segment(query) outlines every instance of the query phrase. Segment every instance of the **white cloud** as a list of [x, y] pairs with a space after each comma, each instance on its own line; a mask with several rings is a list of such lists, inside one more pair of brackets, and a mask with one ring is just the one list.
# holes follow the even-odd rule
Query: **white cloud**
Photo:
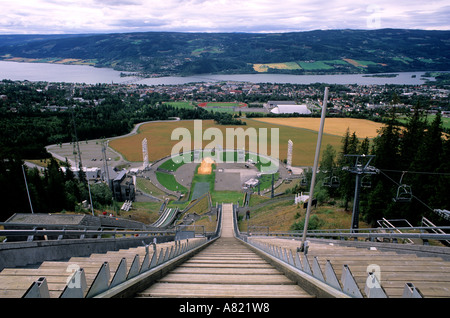
[[275, 32], [346, 28], [359, 29], [380, 28], [397, 28], [450, 29], [449, 8], [446, 0], [440, 0], [427, 2], [415, 0], [409, 1], [404, 0], [398, 1], [387, 0], [371, 1], [338, 0], [330, 1], [308, 0], [286, 0], [282, 1], [268, 0], [99, 0], [0, 0], [2, 11], [0, 18], [0, 33], [64, 33], [162, 31], [247, 32]]

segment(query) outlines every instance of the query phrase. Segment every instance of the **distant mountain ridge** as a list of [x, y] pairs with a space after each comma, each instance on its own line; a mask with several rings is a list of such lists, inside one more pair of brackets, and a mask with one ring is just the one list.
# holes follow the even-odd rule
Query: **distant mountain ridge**
[[0, 59], [14, 61], [59, 63], [68, 64], [85, 64], [100, 67], [109, 67], [120, 71], [139, 72], [148, 76], [209, 74], [258, 73], [314, 74], [347, 73], [377, 73], [411, 71], [441, 71], [450, 70], [450, 31], [437, 31], [390, 29], [378, 30], [324, 30], [284, 33], [190, 33], [156, 32], [103, 34], [57, 35], [0, 35]]

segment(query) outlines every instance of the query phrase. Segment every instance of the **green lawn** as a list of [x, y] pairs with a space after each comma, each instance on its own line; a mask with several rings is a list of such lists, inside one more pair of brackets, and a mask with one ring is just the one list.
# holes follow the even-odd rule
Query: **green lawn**
[[[170, 171], [175, 171], [181, 166], [185, 163], [182, 159], [181, 156], [177, 156], [172, 159], [169, 159], [160, 165], [159, 168], [164, 169]], [[193, 151], [191, 154], [191, 162], [193, 159]], [[179, 162], [177, 164], [177, 161], [181, 161]], [[173, 160], [174, 158], [175, 160], [175, 161]], [[182, 160], [179, 160], [180, 159]]]
[[[450, 129], [450, 118], [445, 117], [441, 117], [442, 123], [442, 127], [448, 129]], [[427, 122], [430, 123], [435, 119], [436, 115], [427, 115]], [[405, 124], [409, 121], [408, 120], [406, 117], [402, 117], [398, 119], [400, 122]]]
[[156, 174], [158, 182], [166, 188], [172, 191], [179, 191], [182, 193], [187, 193], [188, 191], [185, 187], [178, 183], [173, 175], [171, 174], [166, 173], [157, 171]]
[[220, 204], [225, 203], [235, 203], [239, 202], [240, 205], [242, 205], [242, 201], [244, 196], [244, 193], [239, 191], [217, 191], [219, 192], [213, 191], [215, 192], [211, 193], [213, 207], [214, 206], [218, 203]]
[[326, 61], [318, 61], [312, 62], [298, 61], [300, 62], [296, 62], [305, 70], [326, 70], [333, 69], [334, 67], [327, 64]]
[[173, 107], [180, 108], [186, 108], [191, 109], [195, 107], [191, 102], [183, 101], [178, 101], [176, 102], [166, 102], [163, 104], [169, 105]]

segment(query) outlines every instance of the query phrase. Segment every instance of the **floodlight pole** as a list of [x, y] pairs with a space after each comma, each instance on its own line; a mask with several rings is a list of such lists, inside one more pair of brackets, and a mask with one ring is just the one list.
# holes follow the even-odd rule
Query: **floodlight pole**
[[33, 209], [30, 195], [27, 182], [26, 175], [24, 167], [24, 165], [22, 165], [22, 169], [25, 182], [26, 189], [29, 201], [31, 212], [33, 214], [34, 214], [34, 210]]
[[327, 106], [328, 94], [328, 87], [325, 87], [323, 103], [322, 104], [322, 108], [320, 125], [317, 142], [315, 156], [314, 165], [313, 169], [311, 182], [310, 187], [309, 197], [305, 219], [304, 227], [301, 244], [298, 250], [302, 252], [305, 250], [305, 242], [308, 225], [311, 207], [314, 193], [314, 189], [317, 169], [318, 169], [318, 164], [320, 153], [321, 144], [322, 138]]

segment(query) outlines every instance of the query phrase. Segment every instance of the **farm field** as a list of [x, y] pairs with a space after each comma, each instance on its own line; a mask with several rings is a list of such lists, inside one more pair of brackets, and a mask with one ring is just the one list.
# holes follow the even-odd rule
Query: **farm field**
[[[441, 117], [442, 122], [442, 126], [443, 128], [450, 129], [450, 118], [448, 117]], [[430, 124], [435, 119], [436, 115], [427, 115], [427, 123]], [[404, 123], [404, 124], [408, 122], [408, 118], [404, 117], [401, 117], [397, 119], [402, 123]]]
[[[348, 128], [351, 133], [355, 132], [359, 138], [363, 138], [367, 137], [370, 139], [376, 137], [378, 134], [378, 130], [382, 128], [383, 124], [374, 122], [369, 120], [349, 118], [325, 118], [324, 133], [343, 137]], [[311, 130], [318, 131], [320, 126], [320, 118], [260, 118], [252, 120], [268, 123]]]
[[[147, 137], [148, 143], [149, 162], [151, 162], [170, 155], [173, 147], [181, 141], [177, 140], [171, 140], [172, 131], [177, 128], [183, 127], [189, 130], [192, 138], [191, 149], [193, 149], [194, 123], [193, 119], [188, 121], [170, 122], [161, 122], [149, 123], [141, 125], [138, 131], [138, 134], [112, 140], [109, 142], [109, 146], [123, 155], [126, 160], [133, 162], [142, 162], [142, 148], [141, 144], [143, 139]], [[271, 143], [271, 128], [279, 128], [279, 158], [282, 160], [287, 158], [287, 145], [289, 138], [294, 142], [293, 161], [293, 166], [312, 166], [314, 159], [315, 150], [317, 141], [317, 132], [312, 129], [301, 129], [275, 123], [259, 121], [251, 119], [243, 119], [248, 124], [245, 126], [225, 126], [215, 124], [213, 120], [202, 120], [202, 127], [203, 132], [209, 128], [219, 128], [224, 137], [223, 143], [225, 144], [226, 128], [242, 129], [255, 128], [257, 133], [260, 128], [266, 128], [268, 141], [267, 150], [270, 156]], [[344, 133], [336, 135], [328, 134], [324, 136], [322, 141], [323, 145], [330, 144], [338, 150], [341, 145], [341, 141]], [[210, 140], [205, 140], [201, 143], [203, 148], [211, 142]], [[246, 150], [248, 150], [248, 138], [246, 138]]]
[[343, 59], [347, 62], [351, 64], [356, 67], [361, 67], [366, 68], [370, 65], [375, 65], [379, 64], [371, 61], [356, 60], [352, 59]]
[[306, 70], [319, 70], [321, 69], [326, 70], [333, 69], [333, 66], [328, 65], [326, 62], [327, 61], [320, 61], [312, 62], [300, 61], [302, 62], [298, 62], [303, 69]]
[[253, 64], [253, 69], [258, 72], [267, 72], [270, 68], [275, 69], [277, 69], [294, 70], [303, 68], [297, 63], [295, 62], [283, 62], [281, 63], [277, 63], [257, 64]]
[[348, 59], [336, 59], [334, 60], [303, 61], [287, 62], [275, 63], [257, 64], [253, 64], [253, 69], [258, 72], [267, 72], [271, 69], [298, 70], [302, 69], [306, 71], [325, 70], [331, 70], [337, 67], [348, 66], [353, 66], [359, 68], [366, 68], [370, 65], [377, 65], [379, 64], [371, 61]]

